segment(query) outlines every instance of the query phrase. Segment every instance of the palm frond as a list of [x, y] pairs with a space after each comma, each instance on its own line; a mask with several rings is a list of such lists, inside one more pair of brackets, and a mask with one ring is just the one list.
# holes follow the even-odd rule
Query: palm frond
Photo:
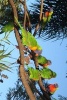
[[11, 72], [11, 68], [5, 64], [4, 63], [0, 63], [0, 71], [6, 70]]

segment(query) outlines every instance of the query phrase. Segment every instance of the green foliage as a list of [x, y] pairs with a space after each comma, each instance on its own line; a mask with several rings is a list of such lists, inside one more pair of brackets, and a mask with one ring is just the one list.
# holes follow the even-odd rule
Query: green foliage
[[8, 31], [9, 33], [14, 30], [14, 27], [13, 22], [10, 22], [8, 23], [4, 26], [1, 28], [1, 30], [0, 34], [3, 33], [7, 34]]
[[[0, 50], [0, 71], [6, 70], [9, 71], [12, 69], [10, 67], [3, 63], [2, 63], [4, 58], [9, 57], [9, 55], [10, 55], [12, 51], [8, 52], [10, 53], [5, 54], [5, 50]], [[7, 62], [7, 61], [6, 60], [6, 62]]]
[[6, 70], [12, 72], [10, 71], [11, 69], [11, 68], [5, 64], [1, 63], [0, 64], [0, 69], [1, 71]]
[[[12, 9], [8, 1], [9, 0], [0, 0], [0, 26], [3, 26], [10, 22], [13, 22], [13, 14]], [[23, 14], [20, 15], [21, 11], [22, 12], [21, 7], [19, 1], [20, 0], [14, 0], [14, 2], [17, 8], [20, 19], [21, 19], [21, 15]], [[19, 12], [20, 12], [20, 13], [19, 14]]]
[[7, 100], [29, 100], [29, 98], [26, 92], [24, 87], [21, 82], [21, 81], [18, 80], [16, 83], [16, 86], [15, 87], [11, 89], [12, 88], [9, 89], [7, 94], [6, 97]]
[[[0, 39], [0, 42], [3, 42], [1, 43], [5, 42], [6, 44], [10, 44], [12, 43], [8, 40], [10, 33], [11, 32], [6, 32], [4, 36], [2, 36], [4, 37]], [[3, 44], [2, 46], [4, 46]]]

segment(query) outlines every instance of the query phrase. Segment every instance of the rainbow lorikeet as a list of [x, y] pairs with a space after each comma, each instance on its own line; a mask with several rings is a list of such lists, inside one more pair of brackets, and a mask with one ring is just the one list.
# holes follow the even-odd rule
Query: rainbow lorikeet
[[45, 58], [44, 56], [40, 55], [38, 57], [37, 55], [38, 64], [44, 67], [45, 68], [49, 66], [50, 64], [51, 66], [51, 61]]
[[46, 68], [43, 68], [40, 72], [42, 78], [47, 79], [48, 79], [54, 78], [58, 75], [50, 69]]
[[40, 71], [35, 69], [31, 67], [29, 67], [28, 70], [29, 70], [29, 74], [30, 74], [29, 78], [35, 81], [38, 81], [40, 77]]
[[55, 93], [55, 92], [58, 88], [58, 84], [56, 83], [54, 84], [49, 84], [46, 86], [46, 90], [49, 95], [51, 95]]
[[26, 46], [31, 50], [35, 52], [37, 56], [41, 54], [42, 52], [42, 48], [41, 47], [37, 42], [34, 36], [29, 32], [24, 29], [20, 24], [16, 18], [15, 18], [18, 25], [19, 25], [22, 35], [22, 42], [24, 46]]
[[38, 70], [31, 67], [32, 68], [29, 67], [28, 69], [30, 76], [29, 75], [30, 79], [37, 81], [35, 80], [39, 80], [40, 76], [41, 77], [44, 79], [48, 79], [55, 78], [56, 77], [56, 73], [51, 70], [46, 68], [41, 70]]
[[[38, 56], [37, 57], [38, 64], [45, 68], [47, 68], [50, 64], [51, 66], [52, 61], [51, 63], [51, 60], [45, 59], [47, 58], [41, 55], [40, 55]], [[35, 60], [34, 57], [34, 55], [32, 53], [28, 55], [31, 60]]]
[[6, 32], [4, 33], [10, 32], [14, 30], [14, 27], [13, 22], [9, 22], [1, 28], [1, 30], [0, 34]]
[[42, 28], [44, 28], [46, 24], [50, 21], [53, 13], [53, 9], [51, 7], [50, 10], [45, 12], [46, 13], [43, 13], [42, 21], [41, 22]]

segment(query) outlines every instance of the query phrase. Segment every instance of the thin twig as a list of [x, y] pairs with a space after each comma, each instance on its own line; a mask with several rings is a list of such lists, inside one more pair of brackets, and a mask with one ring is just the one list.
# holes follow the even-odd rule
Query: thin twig
[[38, 81], [40, 88], [44, 91], [46, 91], [45, 86], [44, 86], [41, 78], [40, 76], [39, 83]]
[[44, 100], [44, 97], [43, 96], [33, 83], [32, 81], [31, 84], [33, 87], [43, 100]]
[[25, 3], [23, 2], [25, 1], [20, 0], [20, 2], [23, 6], [23, 8], [26, 7], [26, 17], [29, 23], [29, 26], [27, 27], [31, 28], [31, 24], [29, 16], [27, 9], [27, 7]]
[[43, 1], [45, 0], [41, 0], [41, 6], [40, 11], [39, 22], [36, 26], [33, 36], [35, 36], [37, 31], [38, 31], [38, 30], [40, 26], [40, 21], [42, 20], [42, 16], [43, 6]]
[[26, 0], [24, 0], [24, 29], [26, 25]]
[[46, 89], [44, 85], [43, 84], [42, 79], [40, 78], [38, 83], [39, 83], [40, 88], [42, 92], [45, 99], [46, 100], [51, 100], [50, 96], [46, 93]]
[[40, 13], [40, 22], [42, 20], [42, 16], [43, 8], [43, 1], [45, 0], [41, 0], [41, 4]]

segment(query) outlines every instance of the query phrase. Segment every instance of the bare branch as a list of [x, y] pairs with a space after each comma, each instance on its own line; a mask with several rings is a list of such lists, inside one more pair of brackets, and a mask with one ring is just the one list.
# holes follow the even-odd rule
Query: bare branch
[[50, 96], [46, 93], [46, 89], [43, 83], [41, 78], [40, 78], [38, 83], [39, 83], [40, 88], [42, 92], [45, 99], [46, 100], [51, 100]]
[[34, 61], [36, 69], [39, 69], [39, 66], [37, 56], [35, 56], [34, 59]]
[[43, 1], [45, 0], [41, 0], [41, 4], [40, 13], [40, 22], [42, 18], [42, 17], [43, 5]]
[[39, 22], [36, 26], [33, 36], [35, 36], [37, 31], [38, 31], [38, 30], [40, 26], [40, 22], [42, 18], [42, 14], [43, 8], [43, 1], [45, 0], [41, 0], [41, 6], [40, 11]]
[[29, 80], [31, 87], [32, 85], [33, 90], [34, 88], [36, 93], [37, 92], [40, 96], [42, 99], [43, 100], [45, 100], [42, 93], [40, 93], [40, 91], [36, 88], [35, 83], [35, 82], [31, 80], [30, 82]]
[[[26, 15], [25, 15], [29, 23], [29, 26], [27, 27], [31, 28], [31, 24], [29, 16], [27, 9], [27, 7], [25, 3], [24, 2], [24, 1], [20, 0], [20, 1], [23, 6], [23, 7], [26, 11], [25, 10]], [[25, 2], [26, 2], [27, 1], [25, 1]]]
[[36, 26], [33, 36], [35, 36], [37, 31], [38, 31], [40, 24], [39, 26], [39, 22]]
[[26, 21], [26, 0], [24, 0], [24, 27], [25, 29]]
[[45, 86], [44, 87], [41, 77], [39, 80], [39, 84], [40, 88], [44, 91], [46, 91]]

